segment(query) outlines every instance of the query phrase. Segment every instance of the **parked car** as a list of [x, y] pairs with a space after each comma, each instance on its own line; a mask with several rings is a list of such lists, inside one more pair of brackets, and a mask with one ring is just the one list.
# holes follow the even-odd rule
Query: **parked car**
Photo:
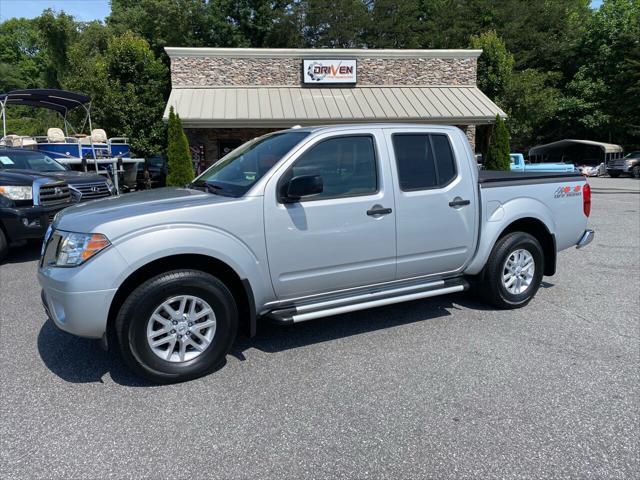
[[70, 208], [59, 214], [46, 236], [38, 275], [44, 308], [55, 325], [75, 335], [100, 339], [119, 350], [130, 367], [143, 377], [163, 384], [202, 376], [221, 365], [240, 328], [252, 336], [262, 318], [288, 324], [374, 307], [466, 290], [473, 284], [489, 304], [507, 309], [525, 306], [536, 294], [543, 276], [555, 274], [557, 252], [574, 246], [583, 247], [593, 240], [594, 232], [586, 229], [590, 208], [590, 187], [581, 175], [569, 173], [530, 173], [478, 171], [470, 145], [461, 129], [444, 126], [375, 124], [291, 129], [262, 136], [243, 145], [204, 172], [189, 187], [150, 190]]
[[144, 190], [154, 188], [166, 187], [167, 167], [167, 160], [165, 156], [161, 155], [157, 155], [146, 159], [144, 163], [138, 164], [138, 168], [136, 181], [137, 185], [137, 190]]
[[633, 151], [622, 158], [610, 161], [607, 166], [607, 172], [610, 176], [615, 178], [620, 176], [622, 174], [630, 175], [636, 178], [640, 178], [640, 151]]
[[523, 154], [517, 153], [510, 153], [510, 167], [511, 171], [527, 172], [531, 171], [544, 172], [575, 172], [576, 168], [573, 164], [563, 163], [527, 163], [524, 158]]
[[6, 255], [10, 244], [19, 244], [30, 239], [42, 239], [49, 224], [57, 212], [66, 207], [78, 202], [105, 197], [115, 193], [111, 181], [100, 175], [73, 171], [40, 152], [24, 149], [0, 148], [0, 260]]
[[599, 165], [586, 165], [578, 166], [577, 168], [580, 173], [585, 176], [592, 177], [596, 177], [602, 175], [605, 171], [605, 167], [603, 162]]

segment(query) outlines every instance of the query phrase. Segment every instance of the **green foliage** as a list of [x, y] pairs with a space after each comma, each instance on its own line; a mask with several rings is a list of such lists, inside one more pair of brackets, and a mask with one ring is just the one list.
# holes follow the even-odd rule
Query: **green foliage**
[[504, 121], [500, 116], [496, 116], [495, 122], [484, 164], [485, 169], [490, 170], [495, 170], [506, 171], [510, 170], [510, 152], [509, 133]]
[[[478, 62], [478, 83], [481, 89], [508, 114], [507, 124], [514, 147], [523, 151], [535, 144], [570, 137], [610, 141], [624, 144], [627, 149], [640, 147], [640, 1], [636, 0], [605, 0], [600, 8], [592, 11], [589, 0], [556, 0], [523, 2], [518, 0], [183, 0], [111, 0], [111, 13], [105, 22], [79, 22], [63, 12], [45, 11], [36, 19], [10, 19], [0, 23], [0, 92], [17, 88], [60, 87], [85, 92], [93, 97], [92, 109], [94, 126], [104, 128], [110, 136], [128, 136], [137, 155], [153, 155], [166, 146], [166, 129], [161, 120], [170, 87], [166, 46], [321, 48], [342, 47], [393, 48], [482, 48], [484, 52]], [[8, 121], [13, 132], [42, 134], [55, 121], [40, 112], [11, 108]], [[482, 129], [478, 130], [479, 143], [484, 146]]]
[[[95, 126], [103, 127], [110, 136], [123, 136], [129, 138], [132, 150], [138, 155], [149, 156], [158, 152], [165, 143], [165, 127], [161, 120], [168, 88], [168, 70], [160, 60], [156, 58], [146, 41], [129, 32], [107, 39], [105, 52], [97, 52], [90, 63], [86, 60], [81, 41], [69, 50], [69, 71], [65, 78], [64, 86], [69, 89], [85, 92], [92, 96], [92, 117]], [[89, 30], [87, 32], [93, 36], [97, 32]]]
[[556, 116], [562, 99], [560, 91], [553, 86], [557, 81], [558, 75], [533, 69], [528, 69], [521, 71], [517, 71], [513, 73], [499, 101], [500, 105], [504, 108], [508, 116], [507, 123], [512, 139], [512, 148], [516, 151], [527, 151], [531, 146], [542, 143], [547, 140], [544, 136], [544, 130]]
[[470, 44], [471, 48], [478, 49], [482, 49], [482, 53], [478, 59], [477, 75], [478, 79], [477, 82], [480, 89], [491, 98], [498, 99], [503, 95], [511, 79], [514, 65], [514, 57], [508, 52], [504, 43], [497, 35], [495, 31], [489, 31], [476, 36], [471, 37]]
[[58, 88], [61, 86], [61, 80], [68, 67], [68, 61], [67, 52], [69, 47], [77, 36], [77, 26], [72, 16], [68, 15], [63, 12], [56, 14], [51, 9], [47, 9], [36, 20], [36, 24], [43, 40], [43, 43], [46, 54], [45, 82], [49, 87]]
[[306, 6], [305, 17], [307, 44], [312, 47], [347, 48], [359, 48], [364, 46], [363, 36], [367, 25], [367, 8], [362, 0], [306, 0]]
[[0, 24], [0, 91], [6, 91], [17, 88], [35, 88], [43, 85], [44, 55], [42, 51], [42, 42], [35, 21], [24, 19], [10, 19]]
[[167, 186], [183, 186], [190, 182], [194, 177], [193, 167], [187, 139], [182, 127], [181, 121], [178, 115], [174, 113], [173, 107], [170, 108], [167, 130], [167, 153], [168, 163]]
[[406, 0], [399, 2], [395, 0], [375, 0], [370, 7], [370, 17], [365, 32], [365, 37], [368, 48], [378, 48], [409, 49], [420, 48], [424, 37], [425, 29], [424, 19], [420, 0]]

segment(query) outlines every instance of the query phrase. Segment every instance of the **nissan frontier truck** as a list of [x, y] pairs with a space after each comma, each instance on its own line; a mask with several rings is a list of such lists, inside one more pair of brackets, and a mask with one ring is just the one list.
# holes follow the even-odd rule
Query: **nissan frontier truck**
[[239, 331], [253, 336], [259, 323], [269, 319], [286, 325], [385, 305], [476, 289], [486, 302], [502, 310], [523, 307], [535, 296], [544, 275], [554, 275], [558, 251], [590, 244], [595, 233], [586, 227], [591, 205], [590, 187], [583, 177], [575, 173], [506, 172], [478, 171], [472, 150], [464, 133], [457, 127], [404, 124], [363, 124], [296, 128], [260, 136], [234, 150], [185, 187], [145, 191], [67, 208], [57, 215], [44, 240], [38, 274], [45, 311], [58, 328], [79, 336], [100, 339], [110, 348], [115, 348], [138, 375], [158, 383], [178, 382], [206, 375], [221, 366]]

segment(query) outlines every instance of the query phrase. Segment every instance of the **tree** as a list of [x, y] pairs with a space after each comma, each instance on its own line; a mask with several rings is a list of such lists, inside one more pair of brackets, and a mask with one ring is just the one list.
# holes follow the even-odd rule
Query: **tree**
[[495, 101], [499, 100], [504, 93], [511, 78], [514, 64], [514, 57], [507, 50], [504, 42], [498, 36], [495, 31], [491, 30], [471, 37], [470, 44], [471, 48], [482, 49], [482, 53], [478, 59], [478, 68], [477, 79], [478, 87], [488, 96]]
[[174, 111], [173, 107], [170, 108], [167, 131], [167, 153], [168, 163], [167, 186], [183, 186], [190, 182], [194, 177], [193, 167], [187, 138], [183, 130], [180, 118]]
[[305, 34], [309, 47], [356, 48], [365, 46], [364, 33], [367, 25], [368, 11], [363, 1], [359, 0], [306, 0], [305, 21], [306, 25]]
[[102, 54], [98, 53], [88, 61], [78, 44], [69, 51], [70, 67], [64, 83], [66, 88], [85, 92], [93, 96], [92, 115], [95, 125], [104, 128], [110, 136], [129, 137], [132, 150], [139, 155], [148, 156], [162, 151], [166, 140], [165, 127], [162, 121], [162, 116], [168, 92], [168, 70], [160, 60], [156, 58], [145, 40], [129, 32], [121, 35], [109, 38], [106, 49]]
[[495, 170], [508, 171], [510, 168], [510, 155], [509, 133], [503, 119], [497, 114], [495, 121], [495, 123], [484, 163], [485, 169], [490, 170]]
[[59, 88], [61, 84], [61, 80], [68, 68], [69, 64], [67, 55], [69, 47], [77, 37], [77, 25], [73, 17], [63, 12], [56, 14], [52, 9], [47, 9], [36, 20], [36, 24], [42, 36], [45, 47], [46, 55], [46, 68], [44, 71], [46, 84], [50, 87]]
[[365, 33], [365, 37], [368, 48], [380, 48], [407, 49], [420, 48], [424, 34], [424, 20], [420, 5], [420, 0], [406, 0], [399, 2], [395, 0], [369, 0], [368, 5], [370, 16]]
[[533, 145], [545, 142], [552, 123], [557, 117], [561, 101], [561, 93], [554, 85], [557, 81], [560, 72], [544, 72], [533, 69], [527, 69], [523, 71], [514, 72], [500, 100], [500, 105], [508, 115], [507, 124], [511, 139], [511, 147], [516, 151], [525, 151]]

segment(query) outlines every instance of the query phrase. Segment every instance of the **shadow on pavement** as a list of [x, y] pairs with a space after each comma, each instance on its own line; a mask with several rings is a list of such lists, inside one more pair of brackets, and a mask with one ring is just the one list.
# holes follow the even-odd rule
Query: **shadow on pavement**
[[[273, 353], [389, 328], [451, 316], [450, 310], [463, 307], [481, 310], [491, 310], [491, 308], [477, 301], [467, 294], [458, 294], [388, 306], [306, 322], [295, 325], [277, 325], [266, 321], [260, 322], [256, 338], [239, 338], [234, 345], [230, 354], [240, 360], [245, 360], [243, 352], [252, 348], [268, 353]], [[140, 387], [155, 385], [134, 376], [116, 352], [106, 352], [101, 349], [97, 341], [79, 338], [58, 330], [48, 319], [41, 328], [38, 338], [38, 350], [43, 361], [50, 370], [65, 381], [76, 383], [101, 382], [104, 375], [108, 373], [115, 382], [123, 386]]]
[[78, 383], [103, 382], [102, 378], [107, 372], [116, 383], [126, 386], [137, 387], [154, 385], [135, 376], [116, 353], [104, 351], [99, 345], [98, 341], [77, 337], [61, 331], [55, 327], [52, 321], [47, 319], [40, 330], [37, 341], [39, 354], [47, 368], [66, 382]]
[[15, 247], [11, 247], [7, 256], [3, 261], [0, 261], [0, 265], [5, 264], [13, 264], [34, 261], [39, 259], [41, 244], [38, 242], [29, 242], [27, 244]]

